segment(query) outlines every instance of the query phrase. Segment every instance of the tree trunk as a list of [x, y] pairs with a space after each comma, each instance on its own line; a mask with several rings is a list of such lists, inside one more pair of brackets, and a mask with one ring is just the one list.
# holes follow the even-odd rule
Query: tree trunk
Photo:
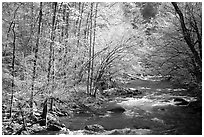
[[[66, 29], [65, 33], [67, 40], [69, 36], [69, 19], [70, 11], [68, 11], [66, 15], [66, 27], [65, 31]], [[67, 11], [67, 8], [66, 9]]]
[[35, 50], [34, 53], [35, 51], [35, 56], [33, 70], [32, 84], [31, 87], [31, 94], [30, 103], [31, 111], [33, 111], [33, 100], [34, 88], [34, 84], [36, 76], [36, 67], [37, 65], [38, 51], [39, 42], [41, 30], [42, 15], [42, 2], [40, 2], [40, 6], [39, 17], [38, 27], [37, 38]]
[[[95, 11], [94, 26], [94, 32], [93, 36], [94, 34], [93, 39], [92, 54], [93, 58], [94, 56], [94, 52], [95, 48], [94, 50], [95, 46], [96, 32], [96, 23], [97, 15], [98, 3], [96, 3]], [[94, 70], [94, 57], [92, 60], [92, 70], [91, 77], [93, 80], [91, 84], [94, 89], [95, 86], [94, 81], [93, 77], [94, 78], [93, 74]], [[96, 97], [96, 90], [93, 90], [94, 93], [93, 94], [94, 97]]]
[[80, 38], [80, 32], [81, 28], [82, 16], [84, 8], [84, 2], [82, 5], [80, 17], [78, 29], [77, 40], [77, 48], [79, 46]]
[[91, 53], [92, 49], [92, 17], [93, 7], [93, 3], [91, 3], [91, 7], [90, 18], [90, 30], [89, 28], [90, 34], [90, 39], [89, 43], [90, 41], [89, 46], [89, 59], [88, 72], [87, 87], [87, 93], [90, 94], [91, 94], [91, 87], [92, 89], [91, 84], [92, 79], [90, 73], [91, 75], [91, 64], [92, 60], [91, 62], [92, 55], [92, 51]]
[[[78, 16], [74, 27], [75, 29], [74, 33], [75, 35], [76, 37], [77, 35], [77, 33], [79, 25], [78, 26], [80, 19], [81, 16]], [[81, 2], [78, 3], [78, 7], [79, 9], [78, 10], [80, 14], [81, 8]], [[77, 7], [77, 2], [76, 4], [76, 9]]]
[[17, 36], [16, 38], [15, 25], [16, 25], [15, 21], [17, 10], [19, 9], [20, 5], [19, 5], [14, 12], [14, 21], [11, 22], [7, 37], [9, 36], [10, 29], [12, 28], [13, 37], [13, 41], [12, 43], [13, 47], [12, 58], [13, 56], [12, 61], [12, 75], [11, 73], [12, 77], [12, 85], [11, 83], [12, 90], [10, 104], [9, 116], [11, 119], [13, 106], [14, 90], [15, 86], [14, 82], [15, 74], [15, 60], [16, 44], [16, 40]]
[[89, 17], [90, 13], [88, 11], [86, 22], [86, 26], [85, 24], [86, 27], [84, 31], [84, 39], [88, 40], [89, 30]]
[[41, 115], [42, 120], [40, 124], [42, 126], [47, 126], [47, 115], [48, 109], [47, 105], [48, 99], [46, 99], [43, 104], [43, 111]]
[[53, 49], [54, 40], [55, 36], [54, 38], [55, 28], [55, 22], [56, 14], [57, 2], [53, 2], [54, 10], [53, 12], [52, 23], [51, 37], [50, 50], [49, 58], [48, 67], [48, 73], [47, 77], [48, 81], [48, 86], [49, 84], [51, 75], [53, 74], [51, 69], [52, 67], [52, 63], [54, 56], [53, 58], [54, 50], [53, 52], [54, 48]]
[[12, 56], [13, 56], [12, 61], [12, 79], [13, 77], [12, 82], [12, 90], [11, 97], [10, 108], [9, 117], [13, 116], [12, 115], [13, 103], [14, 93], [15, 83], [14, 85], [15, 71], [15, 58], [16, 44], [15, 46], [16, 42], [16, 38], [15, 27], [15, 23], [13, 23], [12, 31], [13, 33], [13, 44], [12, 42], [13, 47], [13, 51]]
[[201, 71], [202, 69], [202, 61], [200, 56], [199, 58], [199, 55], [194, 46], [193, 42], [191, 38], [190, 32], [189, 31], [186, 27], [183, 14], [179, 8], [176, 2], [172, 2], [172, 4], [177, 14], [179, 15], [181, 27], [182, 29], [184, 38], [189, 48], [194, 56], [194, 58], [196, 62], [200, 69]]
[[[57, 2], [53, 2], [53, 10], [52, 25], [51, 37], [50, 50], [49, 64], [48, 69], [48, 87], [49, 87], [50, 79], [50, 77], [52, 81], [51, 88], [52, 89], [49, 89], [49, 95], [53, 92], [54, 86], [54, 82], [55, 76], [54, 78], [55, 73], [54, 70], [55, 72], [54, 65], [55, 58], [54, 56], [55, 52], [54, 54], [54, 49], [53, 45], [54, 43], [55, 35], [56, 23], [55, 25], [57, 6]], [[52, 102], [50, 108], [52, 111]]]
[[50, 111], [52, 111], [53, 110], [54, 98], [51, 97], [50, 100]]

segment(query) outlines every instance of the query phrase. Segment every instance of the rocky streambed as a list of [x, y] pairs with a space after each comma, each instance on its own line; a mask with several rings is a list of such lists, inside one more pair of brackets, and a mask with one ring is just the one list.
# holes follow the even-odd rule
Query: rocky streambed
[[184, 96], [183, 92], [187, 91], [184, 89], [175, 89], [168, 85], [163, 83], [157, 84], [151, 83], [145, 87], [144, 85], [136, 86], [134, 83], [128, 84], [129, 88], [135, 88], [142, 92], [142, 96], [120, 96], [114, 97], [109, 101], [103, 104], [102, 108], [105, 113], [101, 115], [94, 115], [87, 113], [75, 114], [72, 118], [63, 117], [59, 120], [69, 129], [69, 132], [51, 132], [47, 131], [40, 134], [82, 134], [84, 135], [89, 134], [110, 135], [114, 134], [135, 135], [145, 135], [149, 134], [154, 135], [197, 135], [202, 134], [202, 111], [200, 103], [195, 97], [191, 96]]

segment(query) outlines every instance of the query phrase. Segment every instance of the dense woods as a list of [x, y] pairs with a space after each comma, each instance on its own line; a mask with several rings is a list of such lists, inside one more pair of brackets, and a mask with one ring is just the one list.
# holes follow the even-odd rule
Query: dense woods
[[[72, 109], [77, 106], [95, 114], [102, 113], [96, 109], [101, 108], [101, 102], [105, 101], [103, 94], [105, 90], [117, 87], [121, 89], [127, 78], [131, 78], [160, 77], [162, 81], [167, 81], [176, 87], [188, 89], [188, 93], [192, 94], [201, 101], [202, 94], [202, 3], [196, 2], [189, 2], [181, 3], [173, 2], [171, 3], [131, 2], [112, 3], [94, 2], [4, 2], [2, 4], [2, 103], [3, 127], [3, 134], [26, 134], [34, 124], [39, 123], [47, 128], [51, 128], [53, 123], [50, 124], [50, 116], [51, 112], [60, 113], [64, 116], [71, 116], [75, 110]], [[85, 103], [90, 97], [93, 103], [91, 107]], [[18, 122], [18, 126], [14, 125]]]

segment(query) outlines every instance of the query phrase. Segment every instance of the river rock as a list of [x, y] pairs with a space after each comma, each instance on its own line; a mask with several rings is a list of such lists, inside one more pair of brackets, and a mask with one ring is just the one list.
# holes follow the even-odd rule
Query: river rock
[[24, 130], [24, 131], [21, 132], [21, 135], [29, 135], [30, 134], [29, 131]]
[[104, 135], [146, 135], [151, 133], [151, 130], [149, 129], [134, 129], [127, 128], [123, 129], [116, 129], [109, 131], [105, 132]]
[[31, 129], [35, 134], [35, 132], [39, 132], [45, 130], [47, 128], [44, 126], [40, 126], [39, 124], [35, 124], [33, 125], [32, 125]]
[[116, 107], [106, 110], [109, 111], [116, 113], [122, 113], [126, 110], [124, 108], [120, 106], [116, 106]]
[[[60, 131], [64, 126], [65, 128], [65, 125], [60, 123], [59, 118], [59, 117], [53, 114], [49, 113], [47, 115], [47, 130], [52, 131]], [[40, 119], [39, 122], [40, 126], [45, 126], [44, 123], [45, 123], [45, 119]]]
[[117, 91], [117, 89], [115, 88], [111, 88], [109, 89], [103, 90], [102, 94], [106, 96], [108, 96], [115, 95]]
[[104, 127], [100, 125], [96, 124], [92, 125], [86, 125], [85, 128], [86, 130], [90, 130], [95, 132], [99, 132], [104, 131]]
[[125, 110], [122, 106], [114, 102], [111, 103], [107, 106], [106, 111], [109, 111], [115, 113], [123, 113]]
[[159, 119], [155, 117], [156, 118], [152, 118], [151, 121], [152, 121], [164, 124], [164, 121], [161, 119]]
[[179, 102], [177, 103], [175, 104], [179, 106], [182, 105], [188, 105], [189, 103], [189, 102], [182, 98], [176, 98], [175, 97], [174, 102]]
[[65, 125], [60, 123], [59, 121], [48, 121], [47, 130], [54, 131], [60, 131], [64, 126], [65, 128]]
[[142, 94], [142, 92], [136, 89], [132, 88], [129, 89], [131, 90], [133, 95], [138, 95]]
[[61, 128], [61, 129], [58, 134], [59, 135], [70, 135], [71, 131], [65, 127]]
[[47, 128], [47, 130], [52, 131], [59, 131], [63, 128], [61, 126], [54, 124], [49, 124]]

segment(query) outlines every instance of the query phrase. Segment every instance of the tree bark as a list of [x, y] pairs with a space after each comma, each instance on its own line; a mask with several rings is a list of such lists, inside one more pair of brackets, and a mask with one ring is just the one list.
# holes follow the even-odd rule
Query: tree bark
[[[98, 3], [96, 3], [95, 12], [94, 25], [94, 30], [93, 39], [92, 52], [93, 59], [92, 60], [92, 69], [91, 78], [93, 79], [94, 75], [93, 77], [94, 69], [94, 52], [95, 48], [94, 50], [95, 46], [96, 34], [96, 23], [97, 15]], [[94, 84], [94, 80], [92, 80], [91, 84], [93, 88], [95, 85]], [[97, 90], [92, 90], [94, 91], [93, 96], [96, 96], [96, 92], [95, 91]]]
[[41, 115], [42, 119], [41, 124], [40, 122], [40, 126], [47, 126], [47, 115], [48, 109], [47, 102], [48, 104], [48, 99], [46, 99], [43, 104], [43, 111]]
[[[69, 18], [70, 12], [69, 10], [66, 14], [66, 29], [65, 33], [67, 40], [69, 36]], [[67, 11], [67, 8], [66, 9]]]
[[90, 73], [91, 75], [91, 66], [92, 60], [91, 62], [92, 55], [92, 51], [91, 53], [92, 49], [92, 19], [93, 7], [93, 3], [91, 3], [90, 19], [90, 27], [89, 31], [90, 33], [89, 38], [90, 36], [89, 47], [89, 59], [88, 72], [87, 87], [87, 93], [91, 94], [91, 87], [92, 89], [91, 84], [92, 79]]
[[15, 83], [14, 85], [15, 71], [15, 58], [16, 44], [15, 46], [16, 42], [16, 38], [15, 27], [15, 23], [13, 23], [12, 31], [13, 33], [13, 44], [12, 42], [13, 47], [13, 51], [12, 56], [13, 56], [12, 61], [12, 79], [13, 77], [12, 82], [12, 91], [11, 95], [10, 110], [9, 117], [13, 116], [12, 115], [13, 103], [14, 93]]
[[36, 76], [36, 69], [37, 63], [38, 53], [38, 49], [40, 37], [41, 29], [42, 15], [42, 2], [40, 2], [40, 6], [39, 17], [38, 27], [37, 38], [35, 50], [34, 53], [35, 51], [35, 56], [33, 70], [32, 82], [31, 89], [31, 94], [30, 103], [31, 111], [33, 111], [33, 100], [34, 88], [34, 84]]
[[[81, 16], [78, 16], [74, 27], [75, 27], [75, 33], [74, 31], [75, 35], [76, 37], [77, 35], [77, 33], [79, 25], [78, 26], [80, 19]], [[81, 2], [79, 2], [78, 5], [78, 10], [80, 14], [81, 8]], [[76, 2], [76, 6], [77, 8], [77, 4]]]
[[84, 4], [83, 2], [81, 9], [81, 11], [79, 23], [77, 37], [77, 48], [79, 46], [80, 38], [81, 25], [82, 21], [82, 16], [84, 9]]
[[11, 22], [10, 25], [7, 37], [9, 36], [10, 30], [11, 29], [12, 29], [13, 37], [13, 41], [12, 43], [13, 47], [12, 58], [13, 56], [12, 61], [12, 75], [11, 73], [12, 77], [12, 82], [11, 84], [12, 90], [10, 104], [9, 116], [11, 119], [12, 114], [13, 104], [14, 92], [15, 88], [14, 90], [15, 86], [14, 82], [15, 78], [15, 61], [16, 55], [15, 57], [16, 47], [16, 37], [17, 39], [16, 35], [15, 28], [16, 23], [15, 22], [17, 10], [18, 10], [21, 4], [16, 8], [16, 10], [14, 12], [14, 18], [13, 16], [14, 21]]
[[88, 40], [89, 30], [89, 20], [90, 12], [88, 12], [86, 22], [86, 27], [84, 31], [84, 39]]
[[48, 83], [48, 85], [50, 81], [50, 77], [52, 73], [51, 67], [52, 69], [52, 62], [54, 57], [53, 56], [53, 51], [54, 53], [53, 49], [54, 51], [53, 47], [54, 41], [55, 35], [54, 37], [55, 29], [55, 22], [56, 14], [57, 2], [53, 2], [54, 10], [53, 12], [52, 23], [51, 37], [50, 50], [49, 58], [48, 67], [48, 76], [47, 74]]
[[[55, 31], [56, 27], [54, 26], [56, 26], [55, 22], [56, 18], [57, 4], [57, 2], [53, 2], [53, 10], [52, 25], [51, 37], [50, 50], [49, 62], [48, 66], [49, 64], [48, 69], [48, 77], [47, 75], [48, 79], [48, 87], [49, 87], [50, 79], [51, 77], [52, 82], [51, 87], [52, 85], [51, 89], [49, 89], [49, 95], [53, 92], [54, 84], [54, 74], [55, 76], [54, 71], [54, 63], [55, 59], [54, 54], [54, 47], [53, 47], [55, 36]], [[52, 106], [49, 107], [52, 109]]]
[[190, 33], [185, 24], [184, 18], [183, 14], [179, 8], [176, 2], [172, 2], [172, 4], [176, 12], [179, 16], [181, 26], [184, 38], [189, 48], [194, 56], [194, 58], [196, 62], [200, 69], [201, 71], [202, 69], [202, 62], [201, 58], [200, 58], [198, 53], [195, 48], [192, 40], [191, 37]]

